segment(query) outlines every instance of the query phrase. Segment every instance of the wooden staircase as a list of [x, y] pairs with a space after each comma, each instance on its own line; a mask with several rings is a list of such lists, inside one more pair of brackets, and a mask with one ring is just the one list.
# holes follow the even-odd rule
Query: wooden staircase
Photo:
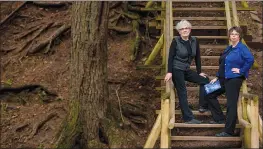
[[[201, 113], [196, 110], [198, 109], [193, 109], [193, 114], [200, 119], [207, 121], [201, 124], [187, 124], [181, 121], [181, 109], [174, 109], [178, 103], [178, 99], [176, 97], [176, 93], [173, 93], [173, 87], [163, 83], [161, 87], [156, 87], [156, 90], [161, 91], [162, 96], [161, 107], [163, 111], [157, 109], [155, 113], [159, 115], [147, 140], [144, 148], [152, 148], [153, 144], [156, 140], [158, 135], [157, 133], [160, 133], [160, 145], [156, 147], [167, 148], [191, 148], [213, 147], [236, 148], [244, 147], [244, 141], [243, 131], [244, 125], [238, 124], [236, 126], [240, 131], [239, 135], [234, 137], [215, 137], [215, 133], [221, 132], [224, 127], [224, 124], [209, 124], [207, 120], [212, 120], [210, 112]], [[204, 50], [211, 50], [210, 55], [201, 55], [202, 60], [218, 61], [219, 57], [217, 53], [221, 53], [227, 47], [228, 43], [227, 29], [230, 27], [229, 22], [229, 14], [230, 12], [228, 8], [229, 3], [222, 2], [214, 2], [222, 7], [208, 8], [200, 8], [180, 7], [180, 2], [170, 2], [172, 6], [162, 4], [162, 10], [166, 5], [166, 19], [169, 18], [173, 20], [165, 20], [164, 12], [162, 12], [160, 17], [157, 17], [155, 21], [149, 23], [150, 26], [158, 30], [162, 30], [166, 38], [166, 44], [164, 45], [162, 53], [165, 58], [167, 58], [167, 50], [172, 37], [178, 36], [177, 32], [175, 29], [175, 25], [169, 27], [168, 24], [175, 24], [182, 19], [188, 20], [193, 24], [200, 24], [198, 25], [193, 25], [191, 34], [199, 39], [201, 53], [205, 53]], [[167, 69], [167, 59], [166, 62], [159, 65], [144, 65], [136, 67], [139, 69], [149, 68], [150, 69], [161, 69], [163, 73], [155, 78], [158, 80], [163, 79]], [[186, 86], [188, 93], [195, 94], [197, 95], [193, 98], [189, 98], [188, 101], [192, 103], [196, 107], [198, 107], [198, 93], [199, 87]], [[218, 65], [204, 65], [202, 62], [202, 71], [210, 76], [214, 76], [218, 69]], [[222, 25], [212, 24], [214, 25], [202, 25], [204, 21], [219, 21]], [[175, 100], [165, 101], [165, 94], [169, 94], [168, 98], [174, 95]], [[205, 16], [210, 12], [217, 12], [220, 16]], [[225, 97], [220, 97], [219, 102], [225, 105], [226, 101]], [[204, 15], [198, 17], [189, 15], [186, 14], [193, 14], [197, 12]], [[184, 3], [190, 3], [198, 5], [199, 1], [188, 1]], [[200, 131], [205, 132], [207, 131], [209, 135], [201, 135]], [[248, 8], [237, 8], [237, 10], [252, 10]], [[191, 69], [197, 69], [192, 64]], [[165, 119], [169, 121], [169, 123], [164, 123]], [[175, 33], [175, 36], [171, 35], [170, 33]], [[170, 40], [169, 35], [165, 35], [165, 33], [170, 34]], [[166, 110], [168, 116], [164, 114]], [[164, 136], [166, 132], [169, 136]], [[200, 144], [205, 144], [205, 146], [200, 146]], [[174, 112], [170, 112], [170, 118], [169, 115], [169, 110]], [[190, 134], [187, 132], [191, 129]], [[210, 35], [212, 31], [214, 35]], [[223, 114], [227, 114], [225, 110]], [[161, 119], [160, 115], [164, 115]], [[160, 39], [160, 36], [156, 37]], [[212, 129], [212, 132], [208, 132]], [[178, 133], [172, 133], [176, 131]], [[243, 86], [244, 89], [247, 88]], [[167, 8], [170, 7], [170, 10]], [[210, 77], [211, 80], [213, 77]]]

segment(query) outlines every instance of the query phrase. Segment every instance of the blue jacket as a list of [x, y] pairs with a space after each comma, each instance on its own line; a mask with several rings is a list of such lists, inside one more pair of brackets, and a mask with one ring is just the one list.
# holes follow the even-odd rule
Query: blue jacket
[[[245, 76], [247, 79], [249, 70], [250, 69], [254, 62], [254, 58], [252, 54], [249, 50], [246, 45], [245, 45], [240, 41], [225, 58], [225, 77], [226, 79], [230, 78], [234, 78], [242, 76]], [[240, 69], [240, 73], [234, 73], [230, 70], [233, 68], [238, 68]], [[224, 53], [231, 49], [232, 47], [233, 46], [228, 46], [224, 51]], [[216, 76], [218, 76], [218, 71], [217, 74]]]

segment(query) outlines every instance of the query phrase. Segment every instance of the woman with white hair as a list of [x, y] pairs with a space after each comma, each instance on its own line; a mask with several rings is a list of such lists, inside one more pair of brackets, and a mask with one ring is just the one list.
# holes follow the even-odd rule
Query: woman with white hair
[[[188, 105], [187, 95], [187, 91], [185, 81], [196, 83], [200, 85], [199, 98], [199, 106], [200, 104], [199, 112], [205, 112], [208, 108], [204, 98], [205, 97], [204, 92], [204, 85], [210, 82], [204, 73], [201, 73], [201, 65], [200, 50], [198, 41], [196, 37], [190, 36], [192, 25], [186, 20], [181, 20], [176, 26], [177, 31], [179, 32], [180, 36], [173, 39], [170, 48], [168, 62], [168, 72], [165, 77], [165, 82], [169, 81], [171, 78], [177, 91], [177, 94], [179, 99], [179, 103], [183, 117], [183, 119], [186, 123], [193, 124], [199, 124], [202, 122], [195, 119], [191, 110]], [[196, 67], [196, 71], [190, 70], [190, 66], [193, 59], [195, 59]]]

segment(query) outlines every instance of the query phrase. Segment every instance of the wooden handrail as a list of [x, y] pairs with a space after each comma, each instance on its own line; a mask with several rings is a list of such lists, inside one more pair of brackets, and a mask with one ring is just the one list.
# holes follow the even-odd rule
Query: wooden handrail
[[175, 92], [174, 87], [172, 81], [171, 83], [171, 90], [170, 94], [171, 92], [170, 97], [170, 118], [168, 126], [169, 129], [173, 129], [174, 128], [175, 118]]
[[153, 148], [155, 144], [155, 143], [159, 136], [161, 131], [161, 112], [160, 115], [159, 113], [155, 123], [154, 124], [149, 136], [148, 137], [146, 142], [144, 146], [144, 148]]
[[246, 98], [247, 99], [252, 99], [253, 100], [257, 95], [249, 93], [241, 93], [240, 95]]
[[225, 0], [224, 2], [225, 4], [225, 8], [227, 23], [227, 28], [230, 29], [232, 25], [231, 20], [230, 10], [229, 5], [229, 1]]
[[238, 110], [237, 108], [238, 112], [237, 111], [238, 115], [238, 119], [240, 124], [245, 128], [251, 128], [251, 124], [247, 121], [243, 119], [243, 115], [242, 112], [243, 114], [242, 109], [243, 111], [242, 106], [241, 99], [239, 99], [238, 102]]

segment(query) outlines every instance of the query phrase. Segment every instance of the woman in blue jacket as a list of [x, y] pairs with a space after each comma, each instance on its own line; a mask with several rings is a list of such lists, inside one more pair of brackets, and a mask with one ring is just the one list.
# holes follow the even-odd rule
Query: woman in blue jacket
[[219, 80], [221, 87], [220, 89], [208, 94], [206, 98], [208, 102], [214, 121], [210, 123], [224, 123], [225, 118], [218, 102], [217, 97], [222, 94], [226, 92], [227, 104], [227, 110], [225, 127], [223, 132], [216, 134], [216, 136], [221, 137], [230, 137], [234, 135], [234, 133], [237, 117], [237, 104], [240, 90], [243, 80], [247, 79], [249, 70], [254, 62], [254, 58], [249, 50], [246, 45], [241, 42], [242, 36], [242, 31], [240, 27], [236, 27], [229, 28], [228, 34], [230, 42], [231, 40], [231, 45], [227, 47], [221, 55], [219, 61], [219, 69], [216, 75], [217, 77], [210, 81], [213, 83], [218, 80]]

